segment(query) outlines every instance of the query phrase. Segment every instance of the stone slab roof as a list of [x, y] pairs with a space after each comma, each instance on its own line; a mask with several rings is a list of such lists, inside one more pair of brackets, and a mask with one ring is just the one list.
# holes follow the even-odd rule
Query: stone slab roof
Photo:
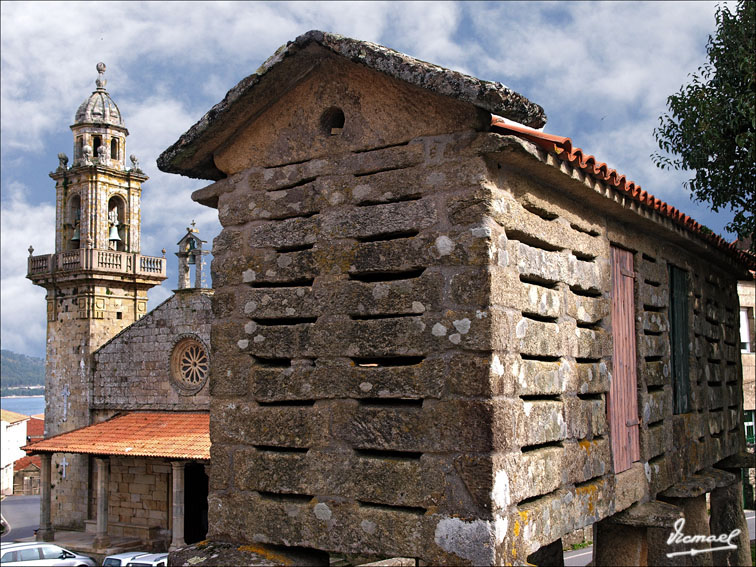
[[113, 417], [106, 421], [55, 436], [21, 448], [31, 454], [44, 453], [73, 453], [99, 455], [110, 455], [210, 460], [209, 412], [133, 412]]
[[498, 82], [486, 81], [419, 60], [383, 46], [321, 31], [309, 31], [278, 49], [255, 73], [245, 78], [229, 91], [224, 99], [211, 109], [175, 143], [163, 152], [156, 162], [162, 171], [198, 178], [218, 180], [224, 176], [213, 164], [213, 152], [220, 144], [265, 107], [264, 101], [274, 100], [303, 78], [318, 61], [318, 56], [309, 48], [314, 45], [322, 48], [321, 52], [330, 53], [418, 87], [474, 105], [492, 113], [534, 128], [540, 128], [547, 122], [543, 108]]

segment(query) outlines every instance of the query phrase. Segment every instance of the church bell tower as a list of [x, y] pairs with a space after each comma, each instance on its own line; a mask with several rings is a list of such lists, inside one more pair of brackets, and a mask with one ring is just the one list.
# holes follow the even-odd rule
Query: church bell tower
[[[49, 175], [56, 183], [56, 232], [54, 253], [34, 256], [30, 246], [27, 278], [47, 291], [47, 318], [45, 438], [90, 425], [91, 371], [92, 353], [106, 342], [146, 313], [147, 291], [167, 278], [165, 257], [142, 256], [140, 248], [141, 186], [147, 179], [133, 154], [126, 165], [126, 139], [128, 133], [119, 109], [106, 90], [105, 64], [97, 63], [96, 90], [78, 107], [72, 127], [74, 147], [72, 164], [64, 153], [58, 154], [59, 166]], [[73, 516], [74, 502], [86, 501], [89, 464], [87, 456], [67, 455], [62, 467], [63, 456], [56, 455], [53, 461], [53, 524], [58, 527], [81, 528], [81, 519]]]

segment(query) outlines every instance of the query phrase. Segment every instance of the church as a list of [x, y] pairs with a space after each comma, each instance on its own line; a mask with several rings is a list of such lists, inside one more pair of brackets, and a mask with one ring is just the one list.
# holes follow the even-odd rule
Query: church
[[133, 154], [127, 160], [127, 127], [118, 107], [106, 89], [105, 64], [97, 64], [96, 90], [79, 105], [72, 127], [73, 159], [59, 153], [59, 167], [49, 175], [56, 183], [56, 233], [54, 254], [28, 256], [28, 279], [47, 290], [46, 402], [45, 439], [32, 448], [41, 458], [41, 511], [39, 537], [82, 552], [107, 554], [128, 549], [166, 550], [206, 536], [209, 451], [209, 349], [212, 290], [202, 287], [203, 242], [192, 225], [177, 246], [179, 276], [175, 294], [148, 313], [146, 292], [166, 279], [166, 249], [161, 256], [142, 255], [140, 243], [141, 193], [146, 177]]

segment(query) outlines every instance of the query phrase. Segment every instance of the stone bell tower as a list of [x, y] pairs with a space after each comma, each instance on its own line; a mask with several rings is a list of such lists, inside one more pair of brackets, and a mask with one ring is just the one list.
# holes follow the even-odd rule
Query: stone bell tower
[[[140, 170], [136, 157], [130, 156], [130, 168], [126, 164], [126, 138], [128, 133], [119, 109], [106, 90], [105, 64], [98, 63], [96, 89], [78, 108], [72, 129], [74, 142], [73, 163], [62, 153], [58, 155], [59, 165], [49, 176], [56, 181], [56, 233], [54, 254], [34, 256], [30, 246], [27, 277], [47, 291], [47, 322], [45, 436], [48, 437], [90, 425], [91, 354], [103, 344], [146, 313], [147, 290], [163, 281], [166, 276], [166, 258], [144, 256], [140, 254], [141, 184], [149, 178]], [[67, 455], [65, 462], [56, 455], [53, 460], [53, 526], [81, 527], [83, 520], [75, 511], [86, 498], [89, 467], [87, 456]]]

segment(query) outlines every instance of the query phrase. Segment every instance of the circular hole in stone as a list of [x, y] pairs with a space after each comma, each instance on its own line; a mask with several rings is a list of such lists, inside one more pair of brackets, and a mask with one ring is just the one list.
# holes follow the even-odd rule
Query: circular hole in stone
[[330, 107], [323, 112], [320, 120], [323, 131], [326, 135], [336, 135], [340, 133], [344, 126], [345, 120], [344, 112], [339, 107]]

